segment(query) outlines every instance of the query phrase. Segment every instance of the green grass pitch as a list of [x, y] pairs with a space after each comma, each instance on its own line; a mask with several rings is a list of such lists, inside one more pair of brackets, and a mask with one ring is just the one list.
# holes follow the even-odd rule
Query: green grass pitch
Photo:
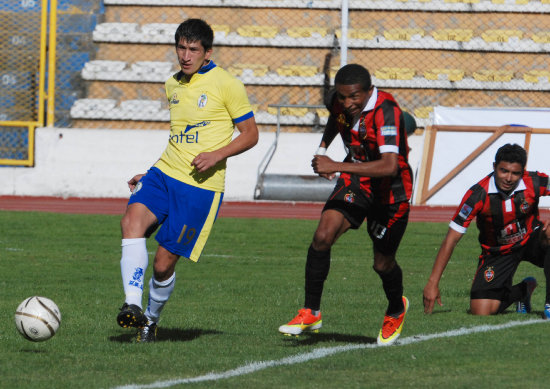
[[[299, 363], [277, 364], [245, 374], [247, 366], [301, 356], [324, 349], [373, 344], [380, 328], [386, 303], [379, 279], [372, 269], [372, 251], [365, 227], [345, 234], [333, 248], [331, 269], [323, 299], [323, 327], [319, 333], [293, 338], [280, 335], [276, 328], [294, 316], [302, 304], [305, 256], [316, 225], [316, 221], [220, 218], [198, 265], [185, 260], [178, 263], [176, 289], [164, 310], [156, 344], [133, 344], [133, 331], [117, 327], [115, 318], [123, 299], [119, 265], [120, 255], [119, 216], [85, 215], [2, 211], [0, 215], [0, 388], [110, 388], [127, 385], [131, 387], [256, 388], [404, 388], [474, 388], [478, 387], [541, 388], [548, 386], [549, 327], [544, 322], [479, 333], [463, 334], [384, 348], [358, 348]], [[515, 280], [532, 274], [541, 282], [533, 296], [534, 314], [518, 315], [511, 308], [507, 314], [490, 317], [474, 317], [467, 314], [469, 290], [479, 251], [475, 228], [471, 228], [457, 248], [443, 278], [441, 286], [444, 305], [428, 316], [423, 313], [422, 292], [439, 245], [447, 229], [446, 223], [410, 223], [398, 254], [398, 260], [403, 269], [405, 293], [411, 302], [401, 339], [459, 329], [538, 319], [544, 302], [543, 271], [527, 263], [520, 266]], [[55, 337], [43, 343], [30, 343], [16, 332], [13, 313], [20, 302], [31, 295], [43, 295], [55, 301], [63, 314], [61, 326]], [[221, 373], [212, 380], [168, 386], [181, 379], [205, 376], [210, 373]], [[151, 259], [157, 243], [151, 238], [148, 244]]]

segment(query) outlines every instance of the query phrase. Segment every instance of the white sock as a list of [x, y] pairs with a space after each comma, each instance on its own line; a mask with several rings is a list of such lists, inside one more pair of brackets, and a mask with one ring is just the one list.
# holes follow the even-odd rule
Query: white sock
[[122, 255], [120, 263], [123, 286], [125, 294], [125, 303], [132, 304], [142, 307], [142, 298], [145, 274], [148, 264], [148, 256], [145, 238], [136, 238], [134, 239], [122, 239]]
[[153, 276], [149, 283], [149, 293], [148, 306], [144, 314], [149, 318], [148, 319], [156, 323], [159, 319], [161, 312], [173, 291], [175, 286], [176, 274], [174, 273], [170, 278], [164, 281], [156, 281]]

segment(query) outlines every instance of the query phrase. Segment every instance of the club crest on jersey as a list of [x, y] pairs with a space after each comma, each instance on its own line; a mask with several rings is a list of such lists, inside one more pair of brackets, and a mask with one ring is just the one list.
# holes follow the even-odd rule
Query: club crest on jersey
[[133, 195], [137, 193], [142, 187], [142, 182], [140, 181], [135, 185], [134, 189], [133, 189], [131, 194]]
[[171, 98], [169, 103], [174, 105], [179, 103], [179, 100], [177, 96], [177, 93], [174, 93]]
[[349, 203], [354, 203], [355, 201], [355, 194], [352, 192], [348, 192], [344, 197], [344, 201], [345, 201]]
[[204, 93], [200, 95], [198, 100], [197, 102], [198, 108], [203, 108], [206, 106], [208, 99], [207, 95]]
[[528, 213], [528, 212], [530, 208], [530, 204], [526, 201], [528, 200], [523, 200], [523, 201], [520, 206], [520, 211], [525, 214]]
[[486, 281], [486, 282], [490, 282], [494, 279], [495, 273], [493, 269], [493, 267], [488, 267], [485, 271], [484, 273], [484, 277]]
[[336, 120], [338, 124], [347, 126], [347, 123], [345, 115], [342, 113], [340, 113], [336, 119]]
[[458, 215], [464, 219], [467, 219], [471, 212], [472, 212], [473, 208], [467, 204], [464, 204], [461, 209]]

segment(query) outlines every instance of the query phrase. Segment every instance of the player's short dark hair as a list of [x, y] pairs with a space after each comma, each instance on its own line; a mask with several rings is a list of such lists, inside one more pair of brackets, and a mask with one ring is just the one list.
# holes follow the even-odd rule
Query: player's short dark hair
[[195, 19], [191, 18], [193, 19], [188, 19], [179, 25], [176, 31], [175, 36], [175, 43], [176, 48], [182, 38], [188, 42], [195, 42], [200, 41], [204, 49], [207, 50], [211, 49], [213, 45], [214, 34], [212, 29], [208, 23], [201, 19]]
[[526, 150], [522, 147], [516, 144], [506, 144], [499, 148], [495, 156], [495, 165], [502, 161], [512, 163], [518, 163], [524, 168], [527, 162], [527, 155]]
[[362, 66], [358, 64], [348, 64], [339, 69], [335, 77], [335, 84], [344, 85], [349, 85], [360, 84], [362, 90], [368, 91], [372, 86], [370, 73], [367, 69]]

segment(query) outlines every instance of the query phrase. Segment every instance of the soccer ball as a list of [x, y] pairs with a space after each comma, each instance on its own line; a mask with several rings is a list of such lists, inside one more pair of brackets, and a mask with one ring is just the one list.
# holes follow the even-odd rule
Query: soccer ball
[[56, 304], [51, 300], [47, 298], [38, 296], [33, 296], [24, 300], [17, 308], [15, 315], [15, 320], [16, 326], [21, 335], [28, 340], [36, 342], [47, 340], [54, 336], [58, 329], [61, 321], [61, 314]]

